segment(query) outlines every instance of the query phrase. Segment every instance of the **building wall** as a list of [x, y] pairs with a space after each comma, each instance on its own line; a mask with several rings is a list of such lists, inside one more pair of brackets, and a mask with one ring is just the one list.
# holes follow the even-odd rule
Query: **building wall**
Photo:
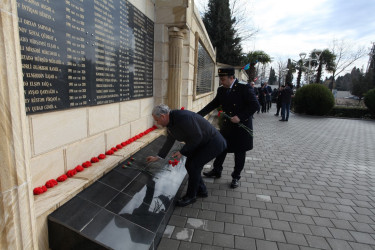
[[[0, 36], [1, 78], [1, 136], [7, 138], [0, 150], [1, 163], [6, 171], [2, 172], [1, 183], [1, 219], [6, 222], [1, 226], [0, 246], [11, 249], [48, 249], [47, 215], [52, 212], [114, 167], [121, 161], [145, 146], [163, 132], [156, 130], [124, 148], [121, 154], [110, 156], [93, 167], [89, 168], [55, 187], [40, 195], [32, 195], [33, 188], [44, 185], [46, 181], [57, 178], [68, 170], [104, 152], [122, 142], [144, 131], [153, 125], [151, 112], [154, 105], [160, 103], [168, 103], [168, 84], [170, 55], [168, 50], [171, 44], [170, 31], [174, 26], [183, 31], [183, 45], [181, 53], [181, 73], [182, 77], [180, 93], [172, 93], [180, 96], [180, 104], [189, 110], [198, 111], [211, 100], [218, 85], [217, 78], [212, 92], [197, 97], [194, 91], [196, 43], [197, 33], [201, 42], [215, 61], [215, 53], [193, 1], [183, 0], [129, 0], [133, 5], [155, 22], [154, 33], [154, 97], [97, 106], [91, 106], [25, 116], [23, 86], [17, 21], [16, 0], [6, 0], [1, 2], [1, 9], [0, 23], [2, 32]], [[15, 190], [19, 195], [22, 190], [22, 196], [14, 194]]]

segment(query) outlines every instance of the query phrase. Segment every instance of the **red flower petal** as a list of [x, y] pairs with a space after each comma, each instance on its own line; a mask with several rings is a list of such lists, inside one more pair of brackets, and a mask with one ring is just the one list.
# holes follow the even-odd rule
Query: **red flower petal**
[[108, 150], [106, 153], [106, 155], [110, 155], [114, 154], [114, 151], [112, 150]]
[[72, 177], [78, 172], [74, 169], [70, 169], [72, 170], [68, 170], [66, 174], [68, 177]]
[[95, 163], [100, 161], [99, 160], [98, 157], [94, 157], [92, 158], [91, 159], [91, 163]]
[[38, 195], [43, 193], [43, 191], [41, 187], [36, 187], [36, 189], [35, 187], [33, 191], [34, 195]]
[[58, 182], [62, 182], [66, 180], [67, 179], [67, 175], [63, 174], [65, 175], [62, 175], [59, 177], [57, 179]]
[[80, 172], [84, 170], [84, 168], [80, 165], [79, 165], [75, 167], [75, 170], [78, 172]]
[[186, 108], [182, 107], [181, 106], [181, 110], [184, 110]]
[[45, 185], [47, 188], [51, 188], [58, 184], [56, 180], [52, 179], [48, 181], [47, 181]]
[[87, 168], [93, 165], [91, 163], [90, 161], [85, 161], [87, 162], [82, 163], [82, 167]]

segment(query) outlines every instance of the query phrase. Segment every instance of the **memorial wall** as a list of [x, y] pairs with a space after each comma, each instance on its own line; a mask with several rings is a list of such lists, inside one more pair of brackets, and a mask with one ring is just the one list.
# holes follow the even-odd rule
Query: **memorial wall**
[[95, 0], [91, 1], [77, 0], [66, 0], [62, 1], [44, 0], [40, 1], [30, 0], [19, 0], [17, 4], [19, 20], [19, 26], [26, 109], [27, 114], [78, 107], [106, 104], [149, 97], [153, 97], [153, 57], [154, 35], [154, 22], [126, 0]]
[[[0, 235], [0, 245], [7, 249], [49, 249], [47, 219], [50, 214], [123, 160], [125, 156], [111, 155], [99, 163], [40, 195], [33, 195], [33, 188], [44, 185], [49, 180], [54, 179], [92, 157], [103, 153], [124, 140], [134, 137], [154, 125], [151, 113], [155, 104], [171, 102], [172, 95], [176, 96], [176, 108], [184, 107], [193, 111], [198, 111], [212, 100], [218, 83], [217, 79], [212, 79], [207, 67], [198, 63], [198, 41], [204, 48], [206, 57], [215, 63], [215, 51], [192, 0], [6, 0], [0, 3], [0, 79], [1, 127], [0, 134], [3, 141], [0, 152], [4, 170], [0, 178], [0, 196], [4, 208], [0, 213], [0, 220], [4, 221], [5, 228]], [[156, 130], [124, 148], [128, 157], [153, 141], [160, 132]], [[169, 91], [171, 86], [178, 86], [178, 92]], [[209, 86], [210, 79], [214, 81], [213, 86]]]

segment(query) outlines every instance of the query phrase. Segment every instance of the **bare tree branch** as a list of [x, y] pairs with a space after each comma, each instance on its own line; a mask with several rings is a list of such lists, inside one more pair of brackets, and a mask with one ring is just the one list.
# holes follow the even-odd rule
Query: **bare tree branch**
[[354, 46], [348, 42], [344, 40], [340, 40], [334, 39], [332, 42], [330, 50], [334, 55], [336, 55], [335, 65], [333, 71], [332, 78], [333, 76], [333, 82], [332, 87], [334, 90], [335, 77], [341, 73], [347, 68], [355, 62], [364, 56], [367, 55], [368, 52], [365, 46], [358, 47], [357, 49], [354, 49]]

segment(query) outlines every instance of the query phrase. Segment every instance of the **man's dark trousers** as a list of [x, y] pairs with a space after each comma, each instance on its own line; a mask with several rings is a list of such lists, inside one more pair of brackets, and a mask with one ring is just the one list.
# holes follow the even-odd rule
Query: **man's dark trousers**
[[[241, 171], [243, 170], [246, 157], [246, 151], [242, 151], [240, 152], [234, 152], [235, 162], [234, 170], [231, 175], [232, 177], [233, 178], [239, 180], [241, 177]], [[225, 159], [228, 152], [225, 150], [219, 155], [218, 155], [214, 161], [213, 165], [214, 169], [212, 169], [216, 172], [221, 173], [223, 169], [223, 163]]]
[[221, 153], [222, 149], [216, 150], [218, 146], [222, 144], [221, 134], [218, 134], [210, 140], [207, 144], [201, 146], [195, 150], [193, 155], [188, 157], [185, 164], [185, 167], [188, 173], [188, 178], [189, 178], [187, 191], [186, 195], [191, 198], [196, 197], [196, 193], [206, 193], [207, 191], [206, 187], [202, 179], [201, 174], [204, 165]]

